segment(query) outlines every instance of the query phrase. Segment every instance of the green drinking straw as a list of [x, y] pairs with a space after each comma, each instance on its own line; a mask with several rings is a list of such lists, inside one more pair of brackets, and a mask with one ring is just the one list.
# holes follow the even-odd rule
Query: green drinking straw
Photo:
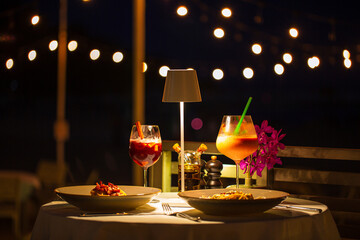
[[238, 125], [237, 125], [235, 130], [234, 131], [234, 135], [238, 135], [239, 133], [242, 122], [245, 116], [250, 104], [252, 100], [252, 97], [249, 97], [249, 98], [246, 105], [244, 109], [241, 117], [239, 123], [238, 121]]

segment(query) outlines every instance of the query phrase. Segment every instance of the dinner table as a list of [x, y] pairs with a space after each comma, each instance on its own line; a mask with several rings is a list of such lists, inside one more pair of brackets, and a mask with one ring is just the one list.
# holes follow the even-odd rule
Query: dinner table
[[[201, 240], [222, 239], [289, 239], [293, 240], [300, 239], [322, 239], [327, 240], [340, 239], [339, 233], [330, 211], [326, 205], [318, 202], [303, 199], [288, 197], [284, 200], [286, 204], [281, 208], [277, 206], [264, 212], [247, 214], [219, 216], [213, 215], [207, 215], [192, 207], [183, 199], [179, 197], [177, 192], [162, 192], [156, 196], [148, 203], [130, 211], [117, 213], [87, 213], [61, 199], [52, 201], [43, 205], [39, 210], [33, 229], [31, 238], [35, 240], [50, 239], [158, 239], [182, 240], [187, 239]], [[191, 216], [201, 218], [197, 221], [177, 216], [164, 214], [162, 203], [169, 203], [173, 211], [186, 213]]]

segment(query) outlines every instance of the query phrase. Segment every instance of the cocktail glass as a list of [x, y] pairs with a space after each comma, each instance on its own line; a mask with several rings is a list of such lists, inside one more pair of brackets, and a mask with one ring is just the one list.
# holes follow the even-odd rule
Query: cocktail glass
[[236, 165], [236, 188], [239, 188], [239, 181], [240, 161], [253, 153], [258, 149], [258, 140], [254, 125], [250, 115], [245, 115], [239, 129], [238, 125], [242, 115], [224, 115], [222, 121], [217, 138], [216, 143], [217, 148], [220, 152], [234, 161]]
[[[147, 178], [147, 169], [151, 166], [157, 162], [162, 152], [162, 143], [159, 128], [157, 125], [141, 125], [139, 126], [133, 125], [130, 136], [129, 145], [129, 154], [133, 161], [138, 165], [143, 168], [144, 172], [144, 187], [148, 187]], [[140, 129], [141, 133], [138, 133]]]

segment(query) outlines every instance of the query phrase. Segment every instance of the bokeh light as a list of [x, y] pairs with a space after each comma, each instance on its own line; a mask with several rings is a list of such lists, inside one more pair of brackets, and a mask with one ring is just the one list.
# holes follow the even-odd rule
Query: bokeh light
[[262, 48], [260, 44], [253, 44], [252, 46], [252, 50], [254, 54], [260, 54], [262, 52]]
[[50, 51], [53, 51], [57, 49], [58, 45], [58, 44], [57, 40], [53, 40], [49, 43], [49, 47]]
[[274, 70], [276, 74], [281, 75], [284, 73], [284, 69], [283, 65], [279, 64], [277, 64], [274, 66]]
[[232, 13], [232, 11], [228, 8], [223, 8], [221, 12], [223, 16], [227, 18], [231, 17]]
[[216, 28], [213, 33], [215, 34], [213, 35], [217, 38], [223, 38], [225, 34], [224, 30], [221, 28]]
[[40, 17], [38, 15], [34, 15], [31, 19], [32, 26], [33, 25], [35, 25], [39, 23]]
[[349, 51], [345, 49], [344, 51], [343, 49], [343, 56], [345, 59], [349, 59], [350, 57], [350, 52]]
[[191, 121], [191, 125], [194, 130], [200, 130], [203, 126], [203, 121], [199, 118], [195, 118]]
[[123, 54], [120, 52], [115, 52], [112, 57], [113, 61], [116, 63], [118, 63], [122, 61], [123, 59]]
[[344, 61], [344, 65], [346, 68], [350, 68], [352, 64], [351, 60], [349, 58], [345, 58]]
[[37, 55], [37, 54], [35, 50], [31, 50], [28, 54], [28, 59], [31, 61], [35, 60], [35, 59]]
[[167, 76], [168, 69], [169, 70], [171, 69], [167, 66], [162, 66], [161, 68], [160, 66], [159, 72], [160, 76], [165, 77]]
[[283, 54], [283, 61], [288, 64], [290, 64], [292, 61], [292, 55], [290, 53], [287, 53]]
[[221, 80], [224, 76], [224, 72], [220, 69], [219, 68], [214, 70], [213, 69], [212, 75], [215, 80]]
[[7, 60], [5, 66], [6, 64], [6, 68], [8, 69], [11, 69], [13, 67], [14, 63], [13, 58], [12, 60], [11, 58]]
[[75, 51], [77, 49], [78, 45], [77, 41], [73, 40], [69, 42], [68, 45], [68, 50], [71, 51]]
[[147, 62], [143, 62], [143, 72], [146, 72], [148, 68], [147, 64], [145, 63]]
[[289, 31], [290, 36], [294, 38], [297, 38], [299, 33], [297, 29], [295, 28], [290, 28]]
[[248, 67], [244, 69], [243, 72], [243, 76], [248, 79], [251, 79], [254, 75], [254, 71], [250, 68]]
[[177, 8], [177, 13], [179, 16], [183, 16], [187, 15], [188, 11], [186, 7], [185, 6], [181, 6]]
[[90, 53], [90, 59], [93, 60], [97, 60], [100, 56], [100, 51], [97, 49], [93, 49]]

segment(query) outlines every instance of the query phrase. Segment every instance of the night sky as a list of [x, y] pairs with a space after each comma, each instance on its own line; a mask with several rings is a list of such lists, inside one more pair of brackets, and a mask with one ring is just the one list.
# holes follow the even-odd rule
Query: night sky
[[[270, 125], [288, 134], [284, 140], [285, 145], [360, 148], [360, 96], [359, 92], [360, 54], [360, 19], [353, 1], [315, 1], [287, 1], [273, 1], [269, 2], [252, 0], [234, 1], [183, 1], [190, 11], [186, 17], [176, 16], [176, 8], [181, 5], [169, 0], [148, 0], [146, 11], [146, 61], [148, 68], [146, 74], [146, 124], [159, 124], [163, 140], [179, 140], [179, 104], [161, 102], [165, 78], [158, 74], [159, 67], [165, 65], [171, 68], [193, 68], [197, 70], [203, 102], [185, 104], [185, 140], [214, 142], [223, 114], [241, 114], [248, 98], [254, 97], [248, 112], [257, 125], [266, 119]], [[96, 0], [86, 3], [79, 0], [69, 0], [68, 35], [69, 40], [78, 40], [78, 50], [68, 53], [66, 117], [70, 125], [70, 137], [66, 147], [66, 158], [71, 170], [73, 182], [82, 182], [93, 168], [98, 169], [102, 177], [121, 184], [131, 184], [131, 160], [127, 154], [129, 133], [133, 122], [131, 118], [132, 106], [132, 1]], [[0, 152], [2, 168], [19, 168], [35, 171], [37, 162], [41, 159], [55, 159], [55, 141], [53, 135], [53, 125], [56, 118], [57, 59], [56, 52], [49, 52], [48, 45], [50, 41], [57, 38], [58, 24], [58, 1], [2, 1], [0, 5]], [[345, 48], [351, 52], [352, 68], [344, 68], [342, 52]], [[307, 67], [307, 59], [315, 55], [320, 56], [320, 66], [315, 69]], [[220, 9], [225, 6], [232, 8], [233, 14], [230, 19], [221, 18]], [[225, 38], [215, 39], [212, 32], [215, 27], [222, 27], [225, 31]], [[214, 68], [222, 68], [225, 77], [219, 81], [211, 77]], [[89, 60], [89, 51], [94, 48], [100, 49], [101, 55], [97, 61]], [[118, 64], [111, 61], [114, 51], [121, 51], [124, 55], [124, 60]], [[249, 80], [242, 77], [242, 70], [250, 66], [256, 74]], [[191, 121], [195, 118], [203, 119], [203, 127], [199, 130], [191, 129]], [[298, 27], [300, 35], [296, 40], [288, 36], [288, 29], [292, 26]], [[286, 69], [280, 77], [274, 73], [273, 67], [275, 63], [282, 63]], [[263, 52], [255, 56], [250, 49], [254, 42], [262, 44]], [[281, 55], [289, 51], [293, 56], [293, 62], [288, 65], [282, 62]], [[38, 53], [35, 61], [30, 62], [27, 58], [27, 52], [35, 48]], [[40, 24], [32, 26], [30, 21], [32, 14], [40, 14]], [[5, 69], [5, 61], [12, 57], [15, 63], [13, 69]]]

